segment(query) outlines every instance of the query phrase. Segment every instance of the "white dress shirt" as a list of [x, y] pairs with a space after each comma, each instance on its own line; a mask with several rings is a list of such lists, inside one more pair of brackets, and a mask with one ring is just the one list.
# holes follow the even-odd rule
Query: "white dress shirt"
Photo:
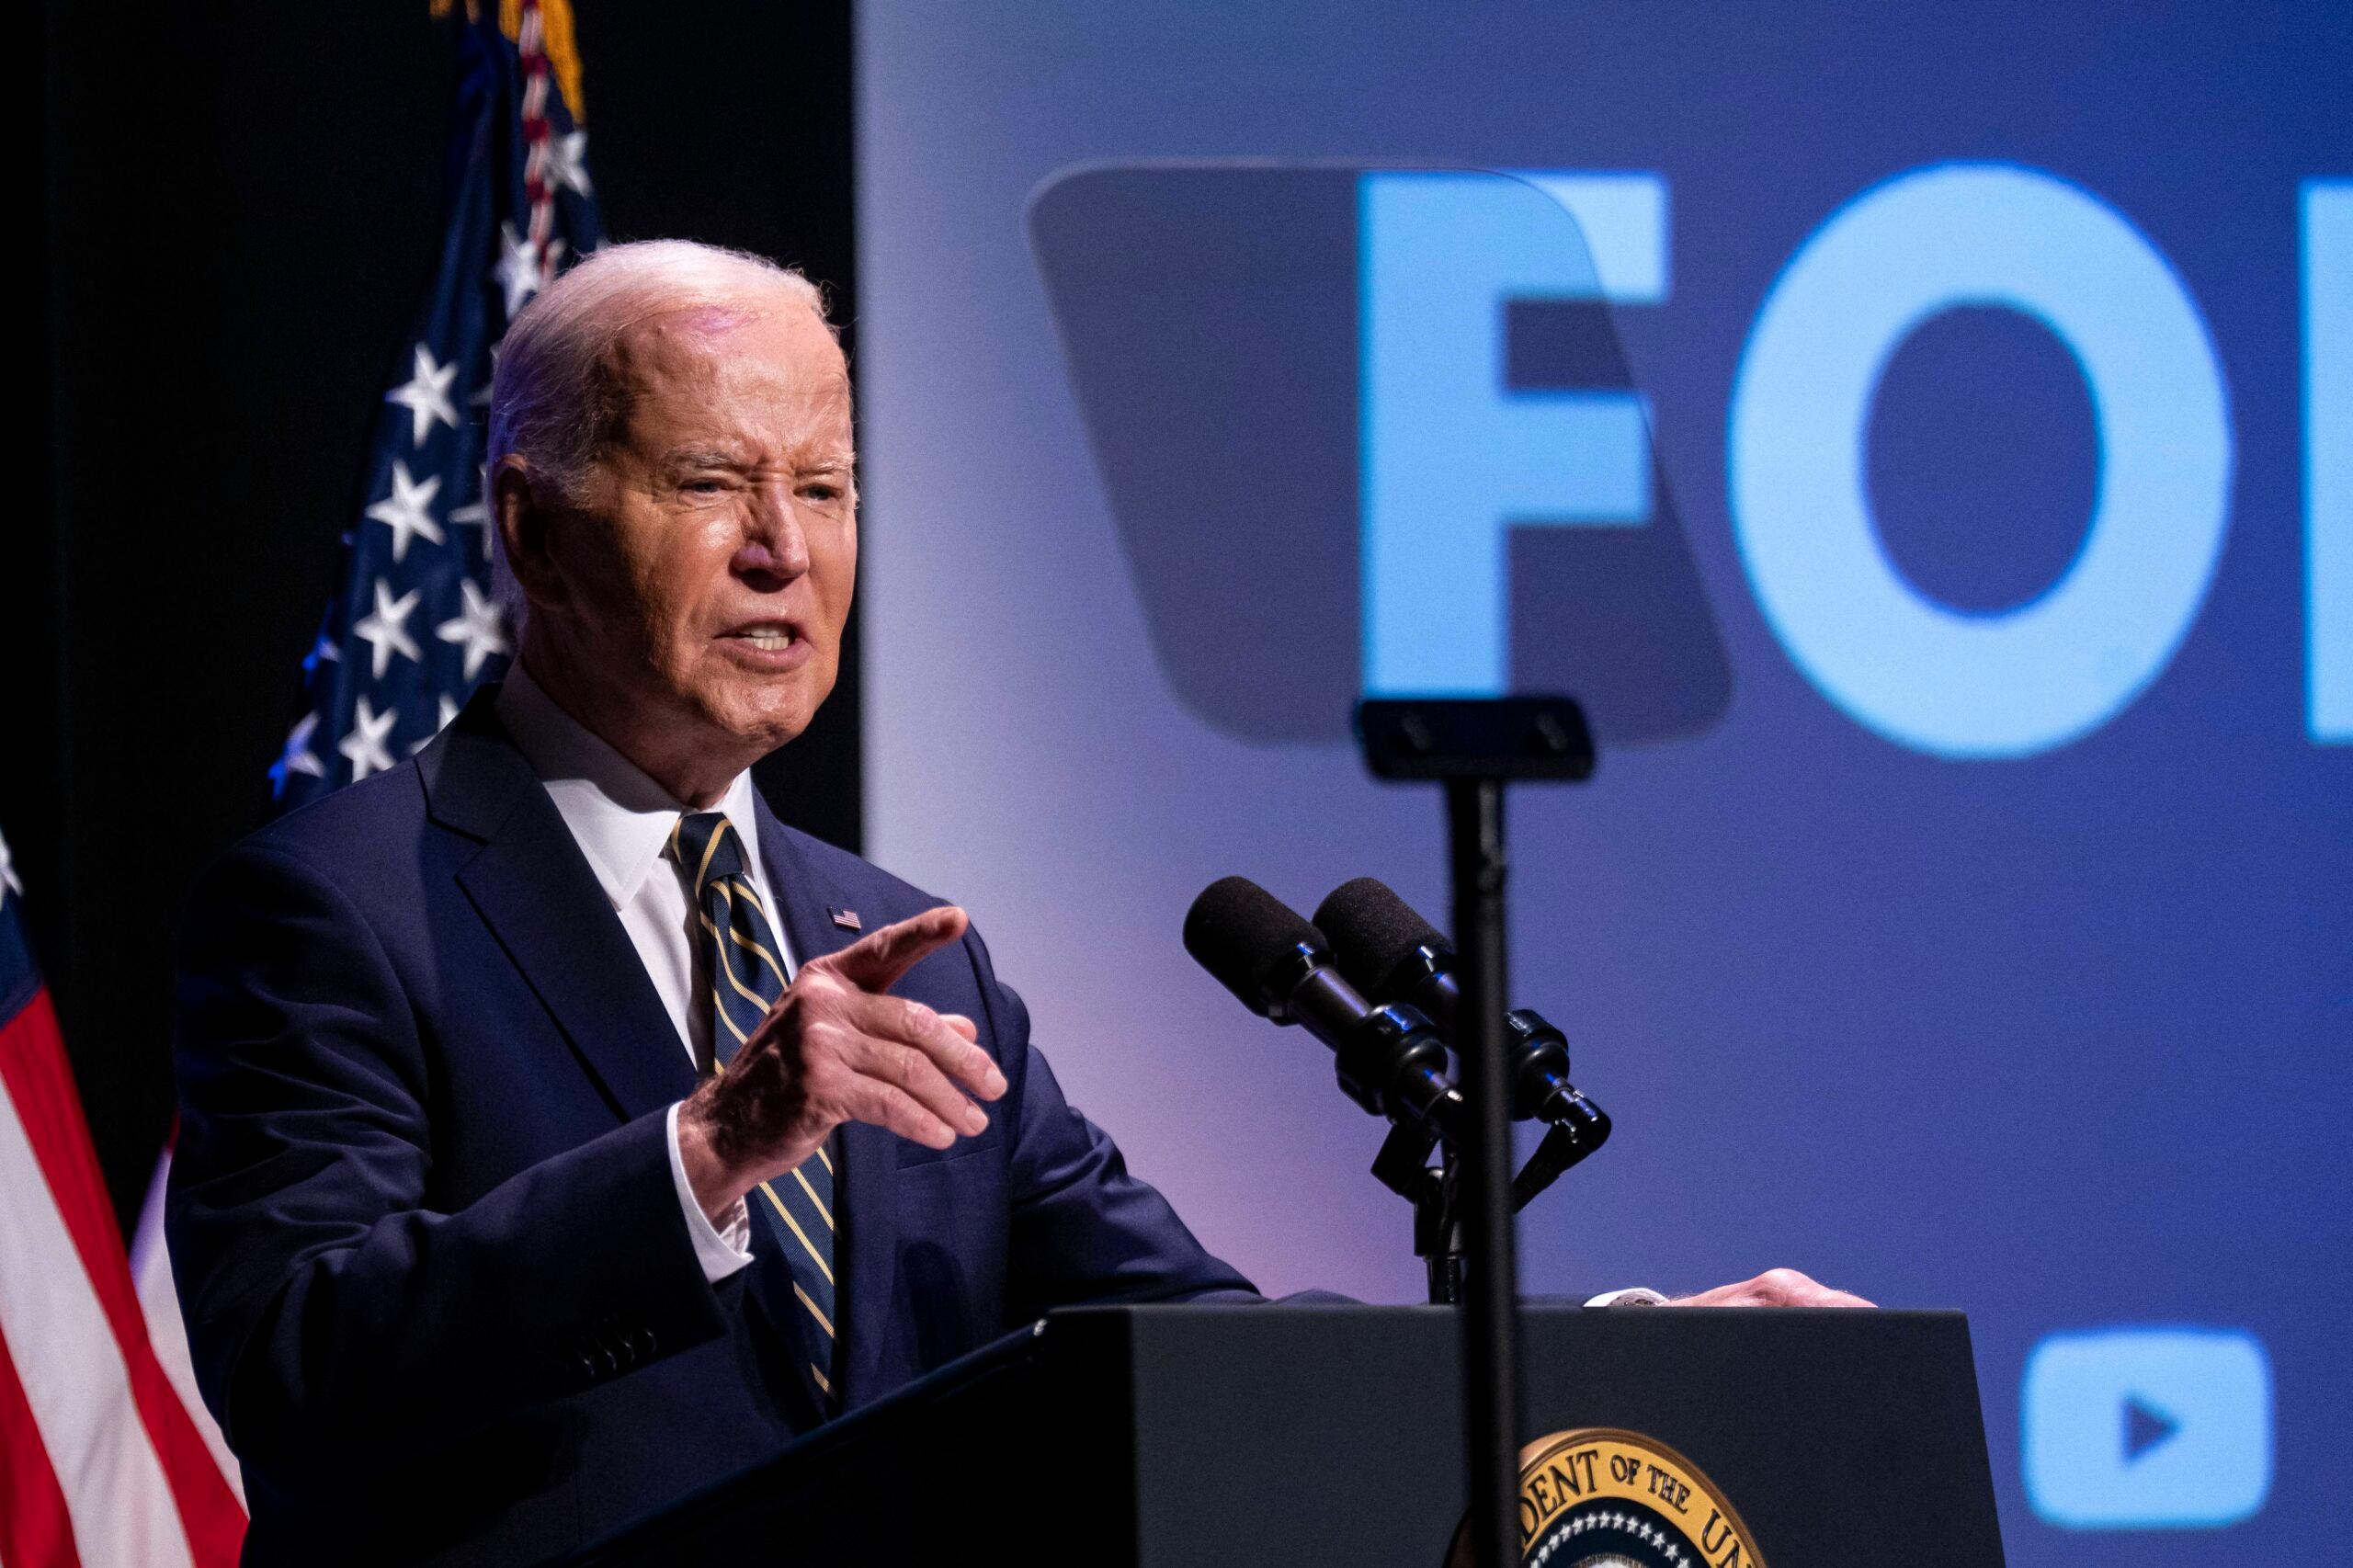
[[[690, 873], [668, 853], [672, 827], [688, 808], [547, 696], [517, 661], [506, 675], [497, 700], [497, 716], [540, 780], [612, 904], [677, 1032], [677, 1046], [697, 1062], [710, 1048], [711, 1012], [696, 1001], [710, 994], [697, 911], [688, 884]], [[671, 1106], [667, 1122], [673, 1180], [703, 1273], [714, 1283], [750, 1263], [748, 1210], [739, 1199], [722, 1227], [714, 1227], [696, 1201], [686, 1174], [677, 1134], [678, 1105]], [[759, 857], [753, 783], [747, 772], [736, 776], [715, 808], [724, 812], [743, 843], [748, 876], [766, 908], [779, 909]], [[783, 931], [777, 930], [778, 953], [788, 976], [794, 966]]]

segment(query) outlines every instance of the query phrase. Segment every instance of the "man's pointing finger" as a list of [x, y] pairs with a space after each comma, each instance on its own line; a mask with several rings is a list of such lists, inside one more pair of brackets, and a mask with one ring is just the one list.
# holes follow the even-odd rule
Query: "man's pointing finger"
[[923, 958], [961, 938], [969, 924], [962, 909], [950, 905], [929, 910], [871, 932], [856, 943], [819, 961], [860, 989], [877, 993], [885, 991]]

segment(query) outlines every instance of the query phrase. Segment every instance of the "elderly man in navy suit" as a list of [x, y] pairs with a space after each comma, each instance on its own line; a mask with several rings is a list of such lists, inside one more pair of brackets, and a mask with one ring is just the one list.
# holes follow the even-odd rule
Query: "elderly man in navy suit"
[[[168, 1216], [173, 1256], [204, 1394], [246, 1468], [252, 1563], [534, 1562], [602, 1535], [1058, 1304], [1250, 1296], [1063, 1096], [964, 914], [776, 821], [748, 781], [751, 764], [800, 733], [835, 683], [858, 551], [849, 381], [813, 286], [761, 260], [667, 241], [607, 249], [540, 294], [507, 335], [493, 392], [489, 449], [502, 595], [519, 627], [517, 663], [415, 758], [278, 822], [221, 861], [188, 917], [177, 1044], [184, 1119]], [[1844, 1301], [1781, 1272], [1708, 1299]]]

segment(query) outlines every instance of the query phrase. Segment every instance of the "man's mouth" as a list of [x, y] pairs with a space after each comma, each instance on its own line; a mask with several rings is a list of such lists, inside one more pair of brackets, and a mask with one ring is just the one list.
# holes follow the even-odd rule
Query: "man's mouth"
[[725, 634], [729, 638], [740, 640], [763, 652], [783, 652], [799, 640], [791, 626], [779, 623], [761, 623], [736, 629]]

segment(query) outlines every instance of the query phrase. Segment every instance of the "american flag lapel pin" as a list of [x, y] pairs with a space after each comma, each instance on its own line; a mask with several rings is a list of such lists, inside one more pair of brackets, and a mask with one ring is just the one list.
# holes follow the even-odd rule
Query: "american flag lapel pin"
[[827, 912], [834, 925], [842, 929], [854, 932], [862, 931], [862, 923], [857, 912], [853, 909], [828, 906]]

